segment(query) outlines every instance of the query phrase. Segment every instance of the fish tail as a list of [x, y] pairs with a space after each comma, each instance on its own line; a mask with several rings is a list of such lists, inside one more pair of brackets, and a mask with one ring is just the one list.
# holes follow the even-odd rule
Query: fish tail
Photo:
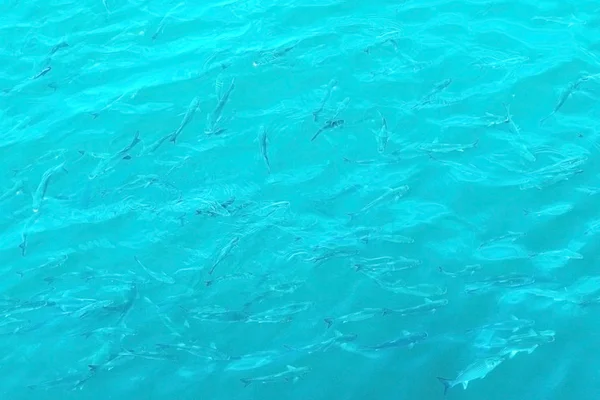
[[452, 380], [440, 377], [437, 377], [437, 378], [444, 386], [444, 395], [446, 395], [448, 391], [452, 386]]
[[249, 379], [243, 378], [239, 380], [244, 384], [244, 387], [250, 386], [249, 385], [253, 382]]

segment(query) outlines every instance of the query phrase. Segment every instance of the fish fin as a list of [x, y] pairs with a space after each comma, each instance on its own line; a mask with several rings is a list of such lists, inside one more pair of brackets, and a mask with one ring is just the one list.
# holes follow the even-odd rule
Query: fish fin
[[98, 366], [99, 365], [88, 365], [88, 367], [91, 373], [93, 373], [97, 372]]
[[327, 325], [327, 328], [330, 328], [333, 323], [333, 319], [331, 318], [325, 318], [324, 321]]
[[383, 316], [393, 313], [393, 311], [391, 309], [387, 308], [383, 308], [382, 311], [381, 315]]
[[534, 345], [533, 347], [527, 350], [528, 355], [529, 354], [532, 354], [534, 350], [536, 350], [538, 346], [539, 345]]
[[444, 395], [446, 395], [448, 391], [453, 385], [453, 384], [452, 380], [440, 377], [437, 377], [437, 378], [444, 386]]
[[131, 160], [132, 157], [130, 155], [126, 155], [121, 159], [126, 160]]
[[338, 330], [336, 330], [334, 331], [335, 337], [342, 337], [343, 335], [343, 333]]
[[463, 389], [466, 390], [468, 387], [469, 381], [466, 381], [462, 382]]
[[297, 368], [291, 365], [287, 365], [286, 367], [288, 371], [293, 371], [297, 370]]
[[512, 350], [509, 354], [509, 358], [511, 359], [515, 357], [518, 353], [518, 351], [514, 350]]
[[425, 298], [424, 300], [426, 304], [432, 303], [433, 301], [429, 298]]

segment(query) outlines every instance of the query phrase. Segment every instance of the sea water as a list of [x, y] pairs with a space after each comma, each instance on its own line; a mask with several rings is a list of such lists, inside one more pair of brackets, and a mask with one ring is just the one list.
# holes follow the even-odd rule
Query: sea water
[[394, 399], [599, 399], [597, 328], [600, 287], [598, 271], [599, 193], [600, 4], [590, 1], [329, 1], [39, 1], [5, 0], [0, 3], [0, 393], [1, 399]]

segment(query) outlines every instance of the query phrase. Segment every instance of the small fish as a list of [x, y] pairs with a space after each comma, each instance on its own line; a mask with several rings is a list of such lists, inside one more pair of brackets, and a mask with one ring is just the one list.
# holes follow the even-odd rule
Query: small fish
[[452, 79], [449, 78], [435, 85], [433, 89], [426, 95], [416, 105], [411, 108], [414, 110], [432, 102], [435, 95], [439, 93], [448, 87], [452, 83]]
[[60, 170], [67, 172], [64, 166], [66, 162], [62, 162], [62, 163], [56, 166], [49, 169], [43, 174], [40, 182], [33, 196], [32, 210], [35, 214], [39, 212], [47, 191], [50, 180], [54, 174]]
[[160, 22], [155, 32], [152, 36], [152, 40], [156, 40], [159, 35], [163, 32], [165, 23], [168, 17], [177, 9], [185, 3], [182, 2], [180, 3], [179, 3], [168, 11], [164, 16]]
[[479, 249], [495, 244], [499, 242], [513, 242], [520, 238], [527, 235], [523, 232], [515, 232], [509, 231], [509, 232], [501, 236], [490, 239], [480, 244], [478, 248]]
[[200, 101], [199, 97], [195, 97], [191, 102], [178, 128], [170, 135], [169, 139], [172, 143], [176, 143], [178, 137], [186, 126], [190, 123], [195, 113], [199, 108]]
[[235, 87], [235, 78], [233, 78], [229, 87], [226, 92], [221, 95], [217, 92], [218, 100], [217, 105], [211, 114], [207, 115], [207, 126], [204, 132], [208, 135], [221, 133], [224, 129], [218, 128], [218, 125], [221, 120], [223, 110], [229, 99], [229, 98]]
[[330, 120], [326, 122], [324, 126], [317, 131], [311, 139], [311, 141], [314, 141], [322, 132], [326, 130], [331, 129], [338, 127], [340, 127], [344, 124], [344, 120], [340, 119], [341, 120]]
[[270, 383], [275, 383], [283, 381], [286, 382], [295, 382], [303, 377], [311, 370], [307, 367], [296, 367], [288, 365], [286, 370], [282, 372], [260, 377], [250, 378], [244, 378], [240, 380], [244, 385], [246, 387], [253, 383], [259, 383], [263, 384]]
[[379, 153], [384, 153], [386, 149], [389, 139], [389, 133], [388, 129], [387, 122], [384, 116], [379, 112], [381, 119], [381, 127], [378, 132], [376, 136], [377, 144], [377, 149]]
[[400, 309], [387, 309], [387, 308], [383, 310], [383, 315], [394, 314], [403, 316], [424, 314], [425, 313], [431, 313], [436, 312], [439, 308], [444, 307], [448, 304], [448, 299], [432, 300], [425, 297], [425, 303], [421, 304], [417, 306]]
[[319, 115], [323, 110], [326, 104], [329, 100], [333, 91], [337, 88], [338, 81], [335, 79], [331, 79], [327, 86], [325, 95], [324, 96], [322, 100], [319, 108], [314, 111], [313, 112], [313, 118], [315, 122], [317, 122]]
[[0, 194], [0, 202], [1, 202], [21, 193], [25, 186], [25, 181], [21, 179], [18, 179], [11, 188], [5, 191], [4, 193]]
[[121, 312], [116, 324], [119, 325], [122, 323], [133, 307], [135, 301], [139, 296], [138, 288], [136, 283], [132, 282], [127, 293], [126, 300], [124, 304], [120, 306]]
[[32, 78], [34, 80], [39, 78], [45, 75], [50, 72], [52, 68], [49, 66], [45, 68]]
[[171, 277], [161, 271], [161, 273], [160, 274], [150, 270], [143, 264], [142, 263], [137, 256], [133, 256], [138, 265], [149, 275], [155, 280], [162, 283], [170, 284], [174, 284], [175, 280]]
[[266, 165], [268, 174], [272, 173], [271, 172], [271, 167], [268, 155], [268, 150], [267, 148], [269, 143], [267, 130], [264, 125], [259, 128], [258, 138], [260, 153]]
[[291, 316], [300, 313], [309, 309], [314, 305], [310, 302], [299, 302], [277, 307], [258, 313], [253, 314], [248, 318], [247, 322], [268, 323], [290, 322]]
[[127, 160], [131, 159], [129, 152], [141, 141], [139, 137], [139, 130], [134, 135], [134, 136], [131, 142], [124, 148], [112, 156], [99, 162], [95, 169], [92, 171], [88, 177], [91, 180], [101, 176], [111, 170], [115, 168], [118, 163], [123, 160]]
[[66, 254], [61, 257], [52, 259], [42, 265], [23, 270], [16, 272], [22, 278], [27, 273], [39, 270], [46, 272], [51, 269], [59, 268], [65, 264], [69, 257]]
[[419, 148], [421, 150], [430, 153], [444, 153], [459, 152], [461, 153], [468, 149], [476, 148], [480, 140], [478, 139], [471, 143], [465, 144], [439, 143], [439, 140], [436, 138], [432, 143], [420, 145]]
[[403, 331], [403, 335], [399, 338], [384, 342], [377, 345], [369, 346], [360, 346], [359, 349], [370, 351], [376, 351], [399, 348], [404, 347], [413, 348], [415, 344], [416, 344], [427, 339], [428, 335], [426, 332], [411, 333], [407, 331]]
[[466, 332], [472, 332], [484, 330], [499, 331], [506, 331], [514, 333], [522, 329], [526, 328], [530, 328], [534, 326], [535, 321], [531, 320], [517, 318], [516, 316], [511, 316], [510, 318], [504, 321], [496, 322], [482, 326], [476, 330], [470, 330]]
[[323, 131], [331, 129], [342, 126], [344, 123], [344, 119], [337, 119], [340, 113], [344, 111], [348, 106], [350, 99], [349, 97], [346, 97], [338, 106], [335, 113], [333, 117], [326, 121], [323, 127], [322, 127], [315, 133], [311, 139], [313, 142]]
[[226, 258], [237, 245], [239, 241], [240, 237], [235, 237], [222, 249], [221, 250], [217, 258], [210, 269], [208, 273], [211, 275], [219, 264]]
[[481, 360], [479, 360], [470, 365], [461, 372], [458, 375], [455, 379], [449, 379], [438, 377], [438, 379], [444, 386], [444, 394], [447, 394], [448, 390], [458, 385], [462, 385], [465, 390], [467, 389], [469, 382], [478, 379], [483, 379], [493, 370], [501, 364], [506, 358], [494, 356]]
[[548, 115], [540, 120], [540, 126], [548, 119], [557, 113], [562, 107], [568, 99], [579, 87], [583, 83], [589, 80], [590, 78], [589, 76], [585, 76], [580, 78], [576, 81], [571, 83], [563, 92], [560, 97], [552, 112]]
[[212, 286], [217, 282], [225, 281], [243, 279], [241, 280], [247, 279], [251, 279], [255, 277], [255, 275], [251, 273], [243, 272], [239, 272], [241, 273], [237, 273], [219, 276], [218, 278], [213, 279], [205, 281], [205, 286], [210, 287], [208, 286]]
[[271, 51], [262, 52], [260, 57], [251, 64], [255, 67], [257, 67], [277, 62], [295, 48], [296, 48], [300, 41], [298, 41], [292, 45], [275, 50]]
[[50, 51], [50, 55], [52, 55], [54, 54], [61, 49], [69, 47], [69, 45], [67, 42], [63, 41], [54, 46], [52, 48]]
[[338, 323], [343, 324], [351, 322], [358, 322], [370, 319], [383, 314], [384, 309], [380, 308], [365, 308], [365, 309], [352, 313], [338, 317], [334, 318], [325, 318], [324, 321], [327, 325], [327, 328], [330, 328], [334, 322]]
[[364, 213], [386, 201], [397, 201], [407, 193], [410, 189], [408, 185], [402, 185], [397, 187], [392, 188], [388, 188], [386, 192], [372, 201], [356, 212], [348, 214], [352, 218], [359, 214]]
[[311, 354], [318, 352], [324, 352], [335, 346], [341, 347], [339, 346], [355, 341], [359, 335], [353, 334], [344, 334], [338, 331], [334, 331], [334, 337], [321, 341], [304, 346], [300, 347], [295, 347], [287, 345], [283, 345], [287, 349], [302, 353]]
[[273, 363], [285, 354], [281, 351], [277, 350], [269, 350], [265, 351], [261, 351], [231, 358], [232, 360], [225, 368], [226, 371], [243, 371], [257, 369]]
[[460, 277], [473, 274], [477, 271], [481, 270], [482, 266], [479, 264], [475, 264], [473, 265], [468, 265], [466, 266], [462, 269], [458, 271], [452, 272], [445, 270], [442, 266], [438, 267], [439, 271], [443, 274], [449, 276], [453, 278]]

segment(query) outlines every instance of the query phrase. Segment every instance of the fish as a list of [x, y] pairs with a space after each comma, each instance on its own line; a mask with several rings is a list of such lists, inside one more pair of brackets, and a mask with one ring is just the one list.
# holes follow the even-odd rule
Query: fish
[[589, 80], [591, 76], [583, 76], [576, 81], [571, 83], [563, 92], [554, 108], [550, 114], [540, 120], [540, 126], [548, 119], [557, 113], [563, 106], [572, 94], [579, 88], [581, 84]]
[[460, 277], [468, 275], [472, 275], [476, 272], [482, 269], [482, 266], [479, 264], [475, 264], [471, 265], [468, 265], [461, 269], [461, 270], [453, 272], [449, 271], [448, 271], [444, 268], [440, 266], [438, 268], [439, 272], [447, 276], [449, 276], [453, 278]]
[[266, 128], [264, 125], [259, 128], [258, 140], [259, 144], [260, 153], [266, 165], [268, 174], [272, 173], [271, 172], [271, 167], [268, 154], [268, 149], [267, 149], [269, 141], [268, 138], [268, 133]]
[[39, 212], [47, 191], [49, 183], [51, 179], [58, 171], [63, 170], [64, 172], [68, 172], [65, 167], [65, 161], [56, 166], [49, 169], [43, 174], [40, 182], [33, 196], [32, 210], [35, 214]]
[[419, 315], [419, 314], [436, 312], [439, 308], [444, 307], [448, 304], [448, 299], [432, 300], [425, 297], [425, 303], [412, 307], [405, 308], [401, 309], [391, 309], [385, 308], [383, 311], [383, 315], [394, 314], [402, 316], [415, 315]]
[[295, 382], [303, 377], [310, 372], [310, 368], [306, 367], [295, 367], [290, 365], [286, 365], [286, 370], [281, 372], [269, 375], [259, 377], [249, 378], [243, 378], [239, 380], [244, 384], [244, 387], [246, 387], [253, 383], [262, 383], [260, 384], [283, 382]]
[[339, 120], [328, 120], [323, 127], [322, 127], [315, 133], [311, 139], [311, 141], [314, 141], [323, 131], [331, 129], [338, 127], [340, 127], [346, 122], [342, 119], [337, 119]]
[[[522, 329], [527, 328], [533, 327], [536, 321], [530, 320], [517, 318], [516, 316], [512, 315], [508, 320], [487, 324], [479, 328], [478, 330], [506, 331], [514, 333]], [[470, 330], [467, 332], [473, 332], [477, 330]]]
[[337, 88], [338, 81], [335, 79], [331, 79], [326, 88], [326, 92], [322, 100], [319, 108], [314, 111], [313, 112], [313, 118], [315, 122], [317, 122], [319, 115], [323, 110], [326, 104], [329, 100], [333, 91]]
[[34, 80], [44, 76], [45, 75], [50, 72], [52, 68], [49, 66], [47, 67], [46, 67], [33, 77]]
[[199, 108], [200, 104], [200, 97], [194, 97], [189, 105], [187, 110], [179, 126], [169, 137], [169, 142], [175, 143], [178, 137], [186, 126], [191, 122], [195, 113]]
[[88, 178], [91, 180], [95, 179], [105, 174], [109, 171], [115, 168], [115, 167], [120, 161], [125, 160], [131, 159], [129, 152], [141, 141], [139, 131], [136, 131], [132, 140], [128, 145], [118, 152], [112, 156], [101, 161], [89, 175]]
[[240, 238], [236, 236], [223, 248], [222, 248], [213, 264], [209, 270], [209, 275], [212, 275], [217, 266], [226, 258], [237, 245], [239, 241]]
[[298, 303], [293, 303], [278, 307], [273, 308], [259, 313], [255, 313], [249, 316], [246, 322], [267, 323], [274, 323], [287, 322], [291, 321], [293, 315], [300, 313], [309, 309], [314, 305], [310, 302], [300, 302]]
[[387, 122], [384, 116], [378, 111], [381, 118], [381, 127], [378, 132], [376, 136], [377, 145], [377, 149], [379, 153], [384, 153], [386, 149], [389, 139], [389, 133], [388, 129]]
[[441, 377], [436, 378], [444, 385], [444, 395], [447, 395], [448, 390], [460, 384], [466, 390], [470, 382], [477, 379], [483, 379], [492, 371], [500, 365], [507, 358], [497, 356], [493, 356], [480, 360], [478, 360], [471, 364], [459, 373], [457, 377], [453, 379], [449, 379]]
[[436, 84], [432, 90], [426, 95], [416, 104], [412, 108], [412, 111], [432, 102], [435, 95], [439, 93], [448, 87], [452, 83], [452, 79], [448, 78]]
[[370, 346], [360, 346], [359, 348], [363, 350], [377, 351], [398, 348], [404, 347], [413, 348], [415, 344], [416, 344], [427, 339], [428, 335], [426, 332], [411, 333], [407, 331], [403, 331], [403, 335], [401, 337], [381, 343], [376, 345]]
[[141, 268], [149, 275], [155, 280], [162, 283], [170, 284], [174, 284], [175, 280], [171, 277], [161, 271], [161, 273], [157, 273], [149, 269], [143, 264], [142, 263], [137, 256], [134, 256], [134, 259]]
[[385, 193], [381, 195], [366, 205], [356, 212], [351, 213], [347, 214], [352, 218], [362, 213], [364, 213], [386, 201], [396, 201], [403, 197], [409, 191], [410, 187], [407, 185], [401, 185], [393, 188], [388, 188]]
[[209, 135], [221, 133], [224, 129], [218, 128], [218, 124], [221, 120], [223, 110], [229, 99], [229, 98], [235, 87], [235, 78], [233, 78], [228, 89], [223, 94], [217, 93], [218, 102], [215, 108], [212, 113], [207, 115], [207, 125], [205, 130], [205, 134]]
[[300, 347], [295, 347], [287, 345], [284, 345], [285, 348], [299, 352], [309, 354], [313, 354], [317, 352], [324, 352], [328, 350], [334, 346], [338, 346], [352, 342], [356, 340], [358, 336], [357, 334], [344, 334], [336, 330], [333, 337], [325, 340], [319, 341], [315, 343]]
[[332, 118], [328, 119], [322, 127], [315, 133], [311, 139], [313, 142], [323, 131], [332, 129], [344, 125], [344, 119], [337, 119], [340, 113], [344, 111], [347, 107], [350, 101], [350, 97], [346, 97], [338, 106], [335, 113]]
[[439, 143], [437, 137], [432, 143], [420, 145], [419, 148], [421, 150], [430, 153], [444, 153], [459, 152], [463, 152], [468, 149], [476, 148], [479, 142], [478, 138], [474, 142], [467, 144]]

